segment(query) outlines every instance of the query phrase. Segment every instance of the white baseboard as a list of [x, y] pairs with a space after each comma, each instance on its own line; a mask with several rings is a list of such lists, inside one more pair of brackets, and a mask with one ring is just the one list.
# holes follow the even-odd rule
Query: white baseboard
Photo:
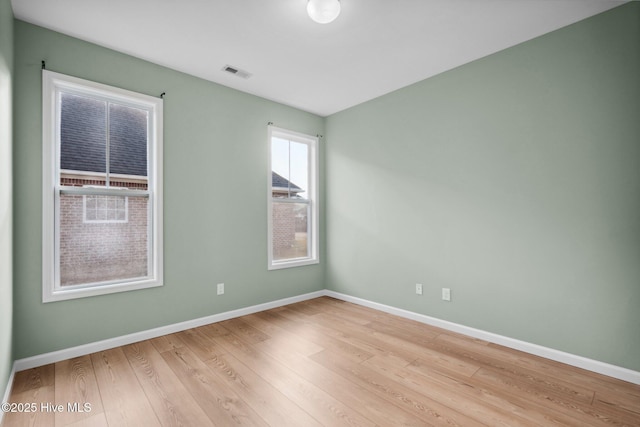
[[16, 360], [14, 364], [14, 371], [21, 371], [44, 365], [109, 349], [189, 329], [262, 311], [319, 297], [326, 294], [323, 290], [314, 292], [239, 309], [156, 328], [122, 336], [86, 344], [70, 348]]
[[[15, 375], [16, 372], [15, 363], [14, 363], [8, 379], [7, 382], [6, 388], [2, 399], [0, 403], [4, 403], [9, 402], [9, 400], [11, 393]], [[0, 425], [2, 425], [3, 419], [5, 413], [4, 411], [0, 411]]]
[[328, 290], [323, 290], [239, 309], [178, 323], [122, 336], [22, 359], [16, 360], [5, 395], [5, 400], [9, 395], [14, 373], [20, 371], [133, 343], [205, 325], [323, 296], [328, 296], [441, 328], [546, 358], [636, 384], [640, 385], [640, 372], [594, 360], [531, 343], [526, 342], [432, 317], [425, 315]]
[[334, 291], [326, 290], [324, 294], [331, 297], [399, 316], [444, 329], [487, 341], [549, 359], [639, 385], [640, 385], [640, 372], [561, 351], [492, 333], [417, 313], [343, 294]]

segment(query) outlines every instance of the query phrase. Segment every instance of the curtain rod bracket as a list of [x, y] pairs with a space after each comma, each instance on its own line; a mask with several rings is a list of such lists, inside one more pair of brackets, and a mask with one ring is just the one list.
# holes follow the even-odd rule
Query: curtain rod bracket
[[44, 60], [43, 61], [42, 59], [41, 64], [43, 70], [46, 69], [46, 64]]
[[167, 92], [163, 92], [160, 94], [160, 98], [164, 99], [164, 97], [166, 93]]

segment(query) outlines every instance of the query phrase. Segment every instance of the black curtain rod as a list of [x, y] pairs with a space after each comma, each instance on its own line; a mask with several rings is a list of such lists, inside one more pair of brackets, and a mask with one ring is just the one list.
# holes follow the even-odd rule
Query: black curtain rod
[[[45, 70], [46, 68], [46, 64], [45, 60], [41, 60], [41, 64], [42, 70]], [[166, 92], [162, 92], [159, 96], [160, 98], [164, 99]]]

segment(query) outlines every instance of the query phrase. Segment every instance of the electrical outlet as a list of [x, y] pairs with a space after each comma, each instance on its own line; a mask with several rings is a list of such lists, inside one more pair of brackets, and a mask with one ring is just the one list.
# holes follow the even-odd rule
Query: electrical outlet
[[422, 284], [416, 284], [415, 290], [416, 294], [421, 295], [423, 294], [423, 288]]
[[218, 283], [217, 286], [217, 295], [223, 295], [224, 293], [224, 283]]
[[451, 292], [450, 288], [442, 288], [442, 300], [447, 301], [451, 301]]

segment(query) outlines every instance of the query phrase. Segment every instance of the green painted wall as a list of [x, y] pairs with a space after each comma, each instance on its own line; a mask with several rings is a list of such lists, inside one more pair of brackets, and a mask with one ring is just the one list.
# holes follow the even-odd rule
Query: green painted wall
[[[277, 126], [315, 135], [324, 132], [323, 118], [252, 96], [16, 20], [15, 25], [15, 121], [14, 169], [15, 193], [15, 313], [14, 317], [15, 355], [17, 359], [195, 318], [324, 289], [324, 264], [268, 272], [267, 265], [266, 180], [267, 176], [267, 122], [274, 122]], [[165, 287], [46, 304], [41, 303], [42, 163], [41, 112], [41, 63], [43, 59], [51, 70], [154, 95], [165, 92], [164, 199]], [[217, 282], [225, 282], [225, 296], [215, 296]]]
[[12, 328], [13, 302], [12, 289], [13, 285], [12, 270], [12, 144], [12, 80], [13, 58], [13, 15], [10, 0], [0, 0], [0, 399], [4, 393], [13, 362], [12, 353]]
[[[327, 281], [329, 289], [640, 371], [640, 3], [631, 3], [328, 117], [327, 121]], [[452, 289], [452, 303], [440, 301], [440, 288]], [[415, 283], [424, 284], [424, 296], [415, 296]]]

